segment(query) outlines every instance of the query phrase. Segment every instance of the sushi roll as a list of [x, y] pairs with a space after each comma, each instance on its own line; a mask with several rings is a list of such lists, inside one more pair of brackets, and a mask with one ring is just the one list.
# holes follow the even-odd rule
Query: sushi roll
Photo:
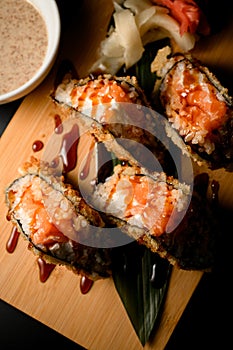
[[[73, 79], [64, 81], [58, 87], [54, 93], [53, 97], [61, 114], [70, 120], [77, 120], [89, 133], [97, 143], [103, 143], [107, 150], [115, 156], [119, 163], [113, 167], [112, 172], [105, 178], [100, 179], [96, 178], [96, 183], [92, 182], [92, 189], [88, 195], [87, 203], [102, 215], [106, 221], [117, 227], [124, 233], [171, 263], [183, 269], [190, 270], [207, 270], [213, 267], [215, 257], [215, 244], [218, 233], [218, 226], [210, 204], [207, 198], [208, 181], [205, 181], [205, 189], [200, 191], [188, 184], [165, 171], [155, 171], [150, 169], [138, 159], [138, 155], [119, 141], [123, 132], [110, 123], [108, 118], [112, 116], [112, 109], [103, 103], [106, 95], [100, 94], [97, 99], [89, 98], [84, 94], [85, 98], [79, 102], [77, 90], [77, 84]], [[174, 135], [167, 120], [164, 126], [165, 138], [169, 139], [168, 135]], [[158, 127], [157, 119], [152, 113], [151, 125]], [[92, 81], [90, 94], [98, 95], [99, 91], [94, 89]], [[128, 129], [127, 133], [136, 138], [135, 129]], [[99, 83], [94, 80], [97, 85], [108, 84], [108, 79], [103, 83], [101, 75]], [[165, 159], [164, 148], [160, 148], [162, 161]], [[89, 78], [82, 89], [89, 89]], [[83, 109], [82, 105], [89, 103], [89, 110]], [[110, 104], [114, 105], [115, 101], [111, 98]], [[184, 155], [189, 159], [189, 154]], [[127, 103], [128, 106], [135, 103]]]
[[151, 66], [152, 71], [155, 72], [158, 78], [154, 90], [154, 103], [161, 103], [161, 109], [168, 119], [172, 126], [183, 139], [188, 147], [193, 159], [202, 164], [204, 161], [211, 170], [222, 168], [232, 171], [233, 161], [233, 110], [232, 99], [228, 94], [228, 90], [222, 86], [219, 81], [210, 70], [189, 54], [180, 54], [178, 53], [171, 55], [171, 51], [167, 47], [160, 50], [157, 55]]
[[8, 187], [5, 193], [8, 210], [8, 218], [22, 235], [29, 243], [29, 248], [37, 255], [43, 258], [46, 262], [56, 264], [64, 265], [75, 273], [84, 275], [93, 280], [111, 276], [111, 264], [110, 249], [104, 248], [100, 248], [102, 236], [102, 228], [106, 225], [98, 212], [88, 206], [80, 196], [79, 192], [71, 187], [69, 184], [65, 184], [63, 177], [57, 177], [46, 164], [42, 164], [39, 160], [32, 158], [30, 162], [26, 162], [20, 169], [20, 177], [14, 180]]
[[[215, 260], [215, 245], [218, 233], [216, 222], [211, 206], [207, 199], [206, 194], [208, 186], [208, 175], [205, 176], [205, 180], [199, 188], [195, 186], [193, 192], [190, 187], [163, 173], [150, 175], [144, 173], [140, 167], [132, 166], [128, 163], [115, 165], [113, 174], [103, 182], [97, 184], [90, 200], [94, 207], [107, 215], [119, 219], [118, 223], [123, 231], [135, 238], [139, 244], [145, 245], [154, 252], [158, 253], [162, 258], [166, 258], [170, 263], [186, 270], [207, 270], [212, 268]], [[125, 221], [125, 226], [121, 223]]]
[[153, 116], [154, 112], [151, 108], [143, 91], [138, 84], [136, 77], [118, 77], [107, 74], [96, 76], [91, 76], [78, 80], [69, 75], [64, 77], [63, 81], [54, 90], [51, 95], [53, 99], [60, 108], [65, 105], [93, 119], [102, 125], [104, 132], [108, 132], [112, 134], [124, 148], [128, 150], [142, 165], [153, 170], [158, 170], [157, 166], [152, 167], [151, 157], [155, 157], [157, 161], [166, 172], [172, 173], [173, 169], [172, 159], [166, 145], [158, 136], [160, 133], [160, 122]]

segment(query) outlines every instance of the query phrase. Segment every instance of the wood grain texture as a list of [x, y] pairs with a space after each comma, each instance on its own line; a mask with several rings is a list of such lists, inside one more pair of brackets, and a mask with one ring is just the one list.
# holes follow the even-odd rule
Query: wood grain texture
[[[24, 161], [29, 159], [30, 155], [35, 155], [32, 150], [32, 143], [39, 138], [45, 145], [54, 130], [54, 116], [56, 109], [49, 96], [54, 82], [57, 67], [63, 58], [68, 58], [73, 62], [80, 76], [85, 76], [88, 68], [94, 60], [99, 41], [104, 37], [112, 9], [108, 1], [95, 1], [90, 8], [90, 1], [85, 1], [83, 14], [75, 24], [71, 23], [61, 43], [60, 54], [53, 70], [44, 82], [32, 93], [26, 97], [2, 136], [0, 143], [0, 214], [0, 296], [3, 300], [81, 345], [90, 350], [108, 349], [114, 350], [127, 349], [138, 350], [142, 348], [114, 286], [112, 279], [101, 280], [96, 282], [88, 294], [82, 295], [79, 288], [80, 278], [63, 267], [56, 267], [46, 283], [40, 283], [39, 278], [39, 272], [36, 259], [27, 249], [27, 242], [20, 238], [17, 248], [13, 254], [7, 253], [5, 246], [12, 227], [6, 219], [7, 210], [4, 201], [4, 190], [13, 179], [18, 176], [17, 169]], [[202, 276], [202, 272], [186, 272], [174, 268], [172, 274], [166, 299], [159, 325], [152, 340], [145, 345], [145, 350], [154, 349], [159, 350], [164, 348]], [[212, 37], [199, 42], [194, 52], [203, 62], [211, 65], [219, 71], [233, 72], [233, 53], [231, 49], [231, 43], [233, 32], [233, 26], [231, 25]], [[228, 208], [232, 209], [233, 188], [232, 183], [233, 175], [222, 171], [211, 172], [211, 176], [220, 182], [220, 202]], [[42, 157], [43, 150], [36, 155]], [[103, 14], [103, 5], [105, 9]]]

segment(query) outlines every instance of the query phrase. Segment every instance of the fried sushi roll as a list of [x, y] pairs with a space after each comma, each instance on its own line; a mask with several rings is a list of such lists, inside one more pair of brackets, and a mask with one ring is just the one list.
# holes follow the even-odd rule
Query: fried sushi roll
[[[169, 153], [164, 144], [156, 135], [159, 133], [160, 124], [153, 115], [146, 97], [143, 91], [138, 84], [136, 77], [118, 77], [107, 74], [104, 74], [97, 77], [90, 76], [86, 78], [77, 80], [70, 76], [66, 76], [51, 95], [55, 102], [60, 105], [65, 105], [74, 109], [79, 112], [92, 118], [103, 126], [103, 130], [109, 132], [144, 166], [151, 167], [151, 163], [150, 153], [156, 158], [166, 172], [172, 173], [172, 160]], [[150, 170], [158, 170], [154, 168]]]
[[[152, 175], [145, 174], [141, 168], [124, 163], [123, 165], [119, 164], [114, 168], [114, 173], [103, 182], [97, 184], [92, 196], [91, 201], [94, 207], [110, 216], [119, 219], [118, 223], [123, 231], [135, 238], [139, 244], [143, 244], [153, 251], [159, 254], [162, 258], [166, 258], [169, 262], [183, 269], [190, 270], [207, 270], [213, 268], [215, 257], [215, 245], [218, 232], [215, 218], [210, 204], [207, 199], [206, 194], [208, 183], [208, 175], [202, 186], [202, 191], [197, 191], [195, 187], [193, 193], [190, 187], [173, 178], [161, 173]], [[125, 221], [125, 226], [121, 223]]]
[[[72, 92], [76, 95], [74, 85], [67, 94], [67, 81], [64, 86], [60, 85], [55, 92], [55, 99], [58, 103], [59, 111], [70, 120], [78, 120], [90, 134], [97, 143], [103, 143], [108, 151], [113, 154], [121, 163], [113, 168], [113, 174], [93, 184], [92, 190], [89, 194], [88, 203], [105, 217], [105, 220], [111, 223], [131, 238], [144, 245], [164, 258], [183, 269], [192, 270], [206, 270], [212, 268], [215, 258], [215, 240], [218, 232], [215, 218], [205, 192], [193, 191], [191, 187], [162, 171], [152, 171], [138, 161], [137, 155], [120, 143], [116, 133], [117, 129], [106, 127], [106, 121], [99, 119], [97, 111], [91, 108], [92, 114], [87, 115], [86, 111], [78, 111], [78, 105], [69, 102]], [[164, 133], [167, 140], [168, 134], [172, 134], [170, 124], [164, 119]], [[106, 115], [103, 111], [103, 105], [99, 100], [97, 106], [101, 111], [100, 115], [105, 119]], [[105, 112], [109, 111], [109, 105]], [[156, 122], [151, 124], [158, 126]]]
[[193, 159], [202, 163], [205, 162], [212, 169], [225, 168], [232, 171], [233, 161], [233, 114], [232, 99], [228, 94], [227, 89], [223, 87], [214, 75], [196, 59], [190, 55], [176, 54], [170, 57], [170, 50], [166, 48], [160, 50], [152, 64], [152, 71], [156, 73], [159, 78], [156, 83], [155, 90], [155, 98], [156, 102], [161, 101], [162, 109], [172, 126], [179, 134], [188, 146]]
[[[42, 257], [46, 262], [64, 265], [76, 273], [84, 275], [93, 280], [110, 276], [111, 272], [111, 265], [110, 250], [106, 248], [99, 248], [101, 237], [101, 229], [106, 225], [98, 212], [88, 206], [80, 196], [78, 192], [69, 185], [63, 182], [63, 177], [56, 177], [49, 168], [37, 161], [34, 157], [31, 162], [27, 162], [20, 170], [21, 176], [11, 183], [6, 190], [6, 201], [8, 208], [8, 217], [25, 239], [30, 242], [29, 247], [36, 254]], [[86, 242], [90, 244], [84, 244]]]

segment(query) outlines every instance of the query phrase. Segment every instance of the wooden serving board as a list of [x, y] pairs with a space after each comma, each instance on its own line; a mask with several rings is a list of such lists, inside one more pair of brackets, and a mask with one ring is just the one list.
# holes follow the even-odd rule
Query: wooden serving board
[[[11, 231], [11, 225], [6, 219], [7, 210], [4, 200], [4, 191], [8, 184], [18, 176], [17, 168], [32, 155], [39, 157], [43, 154], [43, 150], [35, 154], [32, 150], [32, 145], [35, 140], [42, 140], [45, 145], [54, 130], [54, 117], [56, 110], [49, 96], [54, 83], [56, 66], [45, 81], [32, 93], [25, 98], [2, 136], [0, 144], [0, 210], [1, 214], [0, 219], [0, 296], [3, 300], [86, 348], [90, 350], [109, 349], [113, 350], [126, 349], [140, 350], [142, 347], [132, 326], [111, 278], [95, 282], [90, 292], [85, 295], [81, 294], [79, 286], [80, 278], [63, 267], [57, 267], [45, 283], [39, 281], [39, 271], [35, 256], [27, 250], [27, 243], [21, 238], [13, 254], [9, 254], [5, 247]], [[66, 57], [73, 62], [80, 76], [84, 76], [95, 57], [95, 53], [100, 40], [104, 37], [112, 9], [111, 2], [103, 1], [86, 1], [82, 14], [69, 29], [63, 34], [58, 61]], [[202, 272], [188, 272], [174, 268], [172, 273], [160, 324], [151, 342], [146, 344], [144, 348], [162, 350], [165, 346], [202, 276]], [[225, 28], [215, 35], [199, 42], [195, 51], [196, 55], [209, 65], [232, 75], [233, 71], [233, 52], [231, 48], [231, 42], [233, 35], [233, 25]], [[232, 184], [233, 175], [222, 171], [211, 172], [211, 176], [220, 182], [220, 201], [227, 209], [233, 209], [233, 188]]]

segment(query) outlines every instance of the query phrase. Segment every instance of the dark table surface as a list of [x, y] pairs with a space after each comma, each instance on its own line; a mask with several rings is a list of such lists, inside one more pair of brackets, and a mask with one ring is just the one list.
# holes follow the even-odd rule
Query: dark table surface
[[[213, 272], [204, 274], [201, 281], [195, 291], [166, 347], [166, 350], [191, 350], [193, 349], [206, 350], [214, 348], [223, 350], [233, 348], [232, 311], [232, 298], [231, 275], [232, 237], [231, 214], [223, 212], [222, 215], [222, 221], [223, 231], [227, 234], [219, 243], [219, 259]], [[24, 349], [42, 348], [64, 349], [68, 350], [75, 349], [84, 349], [78, 345], [65, 337], [4, 302], [0, 300], [0, 349], [16, 349], [20, 347]], [[0, 136], [2, 134], [22, 101], [22, 99], [5, 105], [0, 105]], [[67, 20], [68, 4], [74, 0], [68, 0], [65, 2], [58, 0], [59, 8], [62, 9], [62, 21]], [[121, 350], [134, 350], [132, 349], [118, 349]]]

